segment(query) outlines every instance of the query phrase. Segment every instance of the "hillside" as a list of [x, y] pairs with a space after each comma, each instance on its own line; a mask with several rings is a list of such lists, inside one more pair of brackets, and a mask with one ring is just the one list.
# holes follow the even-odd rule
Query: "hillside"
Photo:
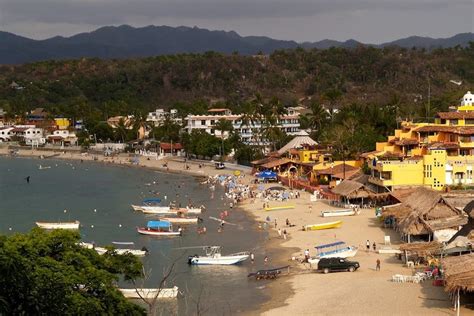
[[[293, 49], [299, 47], [325, 49], [332, 47], [354, 48], [363, 43], [353, 40], [341, 42], [327, 39], [317, 42], [298, 43], [294, 41], [277, 40], [262, 36], [251, 36], [243, 37], [233, 31], [212, 31], [195, 27], [183, 27], [151, 26], [136, 28], [126, 25], [116, 27], [112, 26], [103, 27], [89, 33], [83, 33], [68, 37], [59, 36], [43, 40], [34, 40], [4, 32], [0, 32], [0, 64], [18, 64], [38, 61], [53, 60], [75, 59], [85, 57], [91, 57], [105, 59], [122, 59], [184, 53], [202, 53], [208, 51], [213, 51], [228, 54], [236, 52], [242, 55], [253, 55], [261, 52], [268, 54], [280, 49]], [[467, 46], [469, 41], [474, 41], [474, 33], [463, 33], [444, 39], [437, 39], [418, 37], [412, 37], [378, 45], [381, 47], [394, 46], [409, 48], [416, 47], [430, 49], [441, 47]]]
[[[0, 66], [0, 106], [18, 114], [36, 107], [49, 108], [54, 114], [65, 114], [77, 117], [93, 115], [101, 117], [141, 110], [148, 111], [160, 106], [177, 106], [187, 110], [194, 103], [208, 104], [220, 101], [236, 107], [254, 98], [256, 94], [262, 94], [264, 98], [277, 97], [286, 105], [309, 104], [314, 101], [334, 107], [341, 107], [352, 103], [369, 104], [380, 106], [396, 102], [400, 116], [416, 115], [425, 110], [429, 83], [431, 91], [431, 112], [457, 103], [457, 99], [467, 90], [473, 90], [474, 76], [474, 44], [467, 48], [438, 49], [428, 53], [421, 50], [390, 48], [359, 47], [355, 49], [332, 48], [325, 50], [305, 50], [301, 49], [278, 51], [268, 56], [223, 55], [216, 53], [172, 55], [138, 59], [116, 60], [87, 59], [64, 61], [52, 61], [14, 66]], [[25, 88], [20, 90], [9, 87], [13, 81]], [[451, 79], [464, 81], [461, 87], [450, 83]]]

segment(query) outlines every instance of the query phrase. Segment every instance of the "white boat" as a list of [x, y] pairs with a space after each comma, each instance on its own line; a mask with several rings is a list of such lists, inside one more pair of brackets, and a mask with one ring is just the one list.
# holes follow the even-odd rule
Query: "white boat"
[[[119, 248], [115, 248], [112, 250], [116, 253], [120, 255], [125, 255], [123, 254], [129, 253], [133, 255], [139, 257], [143, 257], [149, 252], [145, 250], [133, 249]], [[94, 249], [99, 255], [103, 255], [110, 250], [104, 247], [96, 247], [94, 244], [85, 242], [81, 242], [77, 244], [83, 248], [90, 249]]]
[[[116, 248], [112, 250], [117, 254], [122, 255], [129, 253], [135, 256], [139, 257], [143, 257], [147, 254], [147, 250], [132, 249], [120, 248]], [[101, 255], [105, 254], [109, 250], [103, 247], [96, 247], [94, 248], [99, 255]]]
[[250, 255], [249, 252], [243, 252], [231, 254], [223, 256], [221, 253], [221, 246], [209, 246], [204, 248], [205, 252], [206, 252], [205, 256], [200, 256], [196, 255], [188, 257], [188, 263], [192, 265], [231, 265], [239, 263], [248, 259]]
[[145, 214], [165, 214], [163, 215], [172, 214], [176, 214], [180, 213], [187, 214], [199, 214], [203, 211], [202, 210], [201, 208], [172, 208], [168, 206], [140, 206], [132, 205], [132, 208], [136, 211], [140, 211], [144, 213]]
[[170, 299], [177, 298], [179, 291], [178, 287], [174, 286], [173, 288], [165, 288], [161, 289], [151, 288], [127, 289], [119, 288], [120, 292], [124, 295], [125, 298], [134, 299], [141, 299], [152, 300], [156, 298], [161, 299]]
[[51, 169], [51, 166], [45, 166], [39, 165], [39, 169], [38, 167], [39, 170]]
[[356, 212], [354, 210], [350, 209], [340, 209], [342, 210], [325, 211], [321, 211], [321, 216], [324, 217], [332, 217], [347, 216], [351, 216], [356, 214]]
[[131, 205], [132, 208], [136, 211], [141, 211], [145, 213], [155, 214], [159, 214], [161, 213], [165, 214], [169, 212], [170, 211], [170, 207], [168, 206], [159, 206], [141, 205], [142, 206], [135, 205]]
[[197, 217], [162, 217], [159, 219], [163, 220], [168, 221], [174, 224], [197, 224], [199, 220], [199, 218]]
[[46, 229], [68, 229], [75, 230], [79, 229], [80, 222], [79, 221], [76, 221], [72, 222], [36, 222], [36, 225], [41, 228]]
[[148, 221], [147, 226], [145, 227], [137, 227], [137, 232], [144, 235], [167, 237], [181, 236], [182, 233], [180, 228], [178, 231], [173, 231], [173, 228], [171, 223], [167, 221], [163, 221], [159, 220], [161, 221]]
[[[318, 253], [314, 259], [329, 258], [346, 258], [353, 257], [357, 254], [358, 248], [354, 246], [346, 246], [345, 242], [340, 241], [335, 243], [320, 245], [315, 247]], [[321, 251], [326, 248], [332, 249], [328, 251]]]

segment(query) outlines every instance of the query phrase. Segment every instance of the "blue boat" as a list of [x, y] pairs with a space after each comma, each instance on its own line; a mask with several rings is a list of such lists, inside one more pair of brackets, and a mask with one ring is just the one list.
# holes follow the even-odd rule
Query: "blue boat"
[[172, 226], [171, 222], [167, 221], [162, 221], [158, 220], [160, 221], [148, 221], [147, 224], [147, 228], [154, 229], [170, 229]]
[[[317, 251], [316, 259], [327, 258], [343, 258], [354, 257], [359, 249], [353, 246], [347, 246], [345, 242], [340, 241], [332, 243], [320, 245], [315, 247]], [[327, 251], [321, 251], [327, 249], [331, 249]]]
[[148, 198], [143, 200], [143, 204], [147, 205], [156, 204], [157, 204], [161, 202], [161, 199], [159, 198]]

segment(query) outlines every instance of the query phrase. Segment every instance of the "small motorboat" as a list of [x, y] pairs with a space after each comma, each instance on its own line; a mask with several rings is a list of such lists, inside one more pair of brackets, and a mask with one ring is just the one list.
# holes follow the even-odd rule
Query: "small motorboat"
[[[346, 258], [353, 257], [357, 254], [358, 248], [354, 246], [347, 246], [345, 242], [341, 241], [333, 243], [320, 245], [315, 247], [318, 253], [315, 257], [316, 259], [329, 258]], [[326, 249], [330, 249], [326, 251], [321, 251]]]
[[151, 214], [168, 214], [171, 208], [168, 206], [162, 206], [142, 205], [140, 206], [136, 205], [131, 205], [132, 209], [136, 211], [140, 211], [144, 213]]
[[121, 288], [118, 290], [123, 294], [125, 298], [134, 299], [139, 299], [152, 300], [156, 298], [161, 299], [170, 299], [177, 298], [179, 291], [178, 287], [174, 286], [173, 288], [164, 288], [160, 289], [152, 288], [125, 289]]
[[307, 231], [310, 230], [321, 230], [326, 229], [339, 228], [342, 224], [344, 222], [340, 221], [336, 221], [332, 222], [322, 223], [320, 224], [306, 225], [302, 228]]
[[109, 251], [114, 252], [119, 255], [129, 254], [128, 253], [138, 257], [143, 257], [149, 252], [146, 250], [121, 248], [109, 249], [102, 247], [95, 247], [96, 252], [100, 255], [102, 255], [108, 252]]
[[267, 207], [266, 206], [265, 211], [267, 211], [282, 210], [293, 209], [296, 207], [293, 205], [286, 205], [284, 206], [271, 207]]
[[78, 230], [79, 228], [80, 223], [79, 221], [75, 221], [73, 222], [36, 222], [36, 225], [41, 228], [50, 230], [59, 229], [63, 229]]
[[258, 271], [253, 273], [249, 273], [247, 277], [255, 277], [256, 280], [267, 279], [276, 279], [278, 275], [280, 275], [283, 271], [287, 270], [288, 275], [289, 273], [289, 266], [285, 266], [283, 267], [275, 268], [271, 269], [259, 270]]
[[356, 212], [354, 210], [350, 209], [340, 209], [342, 210], [326, 211], [321, 211], [321, 216], [324, 217], [332, 217], [347, 216], [351, 216], [356, 214]]
[[116, 254], [123, 255], [129, 253], [133, 255], [138, 257], [142, 257], [149, 253], [148, 252], [148, 251], [145, 247], [140, 250], [139, 249], [135, 249], [119, 248], [108, 249], [104, 247], [96, 247], [93, 243], [81, 242], [77, 244], [83, 248], [90, 249], [94, 249], [99, 255], [103, 255], [109, 251], [115, 252]]
[[161, 217], [160, 220], [168, 221], [169, 222], [175, 224], [197, 224], [200, 219], [199, 217]]
[[147, 226], [145, 227], [137, 227], [137, 232], [141, 234], [146, 235], [162, 237], [168, 237], [181, 236], [182, 234], [181, 228], [177, 230], [179, 231], [173, 231], [173, 228], [171, 223], [167, 221], [148, 221]]
[[192, 265], [231, 265], [239, 263], [248, 259], [251, 253], [247, 252], [243, 252], [231, 254], [223, 256], [221, 252], [222, 247], [218, 246], [208, 246], [204, 247], [205, 252], [205, 256], [200, 256], [196, 255], [188, 257], [188, 263]]

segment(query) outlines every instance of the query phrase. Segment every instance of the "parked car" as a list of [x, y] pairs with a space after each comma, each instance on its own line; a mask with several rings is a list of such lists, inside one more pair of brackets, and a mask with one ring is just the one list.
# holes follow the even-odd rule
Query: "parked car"
[[358, 262], [354, 261], [350, 261], [345, 258], [323, 258], [319, 260], [318, 265], [318, 270], [321, 271], [326, 274], [327, 273], [335, 271], [346, 271], [353, 272], [357, 270], [360, 266]]
[[215, 169], [225, 169], [225, 164], [221, 162], [217, 162], [219, 163], [215, 163]]

